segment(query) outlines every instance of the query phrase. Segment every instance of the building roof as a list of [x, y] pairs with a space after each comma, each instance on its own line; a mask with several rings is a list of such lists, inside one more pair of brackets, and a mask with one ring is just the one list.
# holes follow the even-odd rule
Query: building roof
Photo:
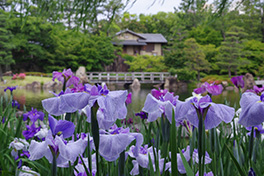
[[[136, 33], [128, 29], [125, 30], [123, 30], [117, 33], [116, 32], [116, 36], [126, 32], [131, 33], [131, 34], [139, 37], [141, 39], [135, 40], [124, 40], [117, 44], [126, 45], [146, 45], [148, 43], [167, 43], [167, 41], [162, 34], [143, 33]], [[116, 44], [116, 42], [111, 42], [114, 44]]]
[[140, 40], [142, 39], [137, 40], [140, 42], [153, 43], [167, 43], [167, 41], [162, 34], [154, 34], [147, 33], [143, 34], [139, 34], [146, 38], [146, 40]]
[[148, 45], [144, 42], [139, 42], [136, 40], [122, 40], [124, 41], [116, 42], [112, 42], [112, 44], [117, 45], [130, 45], [137, 46], [141, 46]]

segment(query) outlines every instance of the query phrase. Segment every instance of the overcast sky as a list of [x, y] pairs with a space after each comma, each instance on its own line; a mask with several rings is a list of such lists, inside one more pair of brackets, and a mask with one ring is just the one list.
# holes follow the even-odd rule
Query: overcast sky
[[[156, 0], [156, 2], [151, 7], [151, 4], [155, 1], [153, 0], [137, 0], [133, 6], [129, 5], [128, 6], [125, 10], [132, 14], [137, 14], [139, 15], [140, 13], [147, 14], [155, 14], [159, 12], [159, 11], [170, 12], [174, 12], [174, 7], [178, 7], [181, 1], [182, 0], [164, 0], [164, 2], [162, 5], [162, 0]], [[133, 3], [133, 0], [129, 0], [132, 1]], [[130, 7], [132, 8], [129, 8]]]

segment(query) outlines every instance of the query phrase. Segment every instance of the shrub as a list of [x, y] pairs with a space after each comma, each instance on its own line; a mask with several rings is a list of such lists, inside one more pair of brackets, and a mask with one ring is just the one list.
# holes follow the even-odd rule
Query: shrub
[[171, 75], [173, 76], [177, 74], [177, 70], [173, 68], [170, 68], [168, 71], [170, 74]]
[[124, 59], [127, 61], [131, 62], [135, 59], [134, 58], [133, 56], [127, 54], [123, 54], [122, 57]]
[[196, 74], [195, 71], [191, 71], [185, 68], [181, 69], [175, 69], [177, 76], [178, 80], [183, 81], [187, 81], [194, 80], [196, 78]]
[[19, 79], [25, 79], [26, 75], [25, 73], [21, 73], [17, 74], [17, 73], [13, 75], [12, 80]]
[[25, 79], [26, 75], [25, 73], [19, 73], [18, 78], [21, 79]]

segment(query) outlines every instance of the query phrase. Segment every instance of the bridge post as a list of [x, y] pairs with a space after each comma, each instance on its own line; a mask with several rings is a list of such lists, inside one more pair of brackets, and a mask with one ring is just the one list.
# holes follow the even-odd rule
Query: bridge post
[[132, 76], [132, 82], [135, 78], [135, 75], [133, 71]]
[[93, 78], [93, 73], [91, 73], [93, 72], [89, 73], [89, 78], [91, 82]]
[[108, 72], [107, 74], [107, 79], [108, 83], [110, 79], [110, 74]]
[[150, 75], [150, 79], [153, 84], [154, 81], [154, 77], [152, 72]]
[[98, 76], [99, 77], [98, 80], [101, 81], [101, 71]]

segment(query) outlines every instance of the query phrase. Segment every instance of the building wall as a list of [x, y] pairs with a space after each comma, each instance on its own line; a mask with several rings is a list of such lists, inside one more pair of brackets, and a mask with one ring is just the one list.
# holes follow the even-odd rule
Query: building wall
[[162, 50], [161, 45], [162, 44], [155, 44], [154, 47], [154, 51], [152, 52], [155, 52], [158, 56], [162, 55], [161, 50]]
[[126, 46], [126, 53], [130, 55], [134, 55], [134, 47], [132, 46]]
[[161, 49], [161, 44], [154, 44], [154, 50], [150, 51], [141, 50], [140, 54], [143, 55], [155, 55], [156, 54], [158, 56], [162, 55], [162, 50], [161, 52], [162, 47]]
[[117, 36], [118, 39], [121, 40], [136, 40], [140, 38], [127, 32], [125, 33], [123, 33]]
[[[140, 52], [136, 52], [137, 54], [144, 55], [158, 55], [156, 56], [162, 55], [162, 49], [161, 44], [151, 44], [154, 45], [154, 48], [151, 52], [150, 50], [146, 51], [146, 45], [143, 50], [143, 46], [141, 51], [140, 49]], [[117, 36], [118, 39], [121, 40], [136, 40], [140, 38], [127, 32], [126, 32], [124, 33], [123, 33]], [[130, 55], [134, 55], [135, 53], [134, 49], [135, 50], [134, 46], [125, 46], [124, 52]]]

